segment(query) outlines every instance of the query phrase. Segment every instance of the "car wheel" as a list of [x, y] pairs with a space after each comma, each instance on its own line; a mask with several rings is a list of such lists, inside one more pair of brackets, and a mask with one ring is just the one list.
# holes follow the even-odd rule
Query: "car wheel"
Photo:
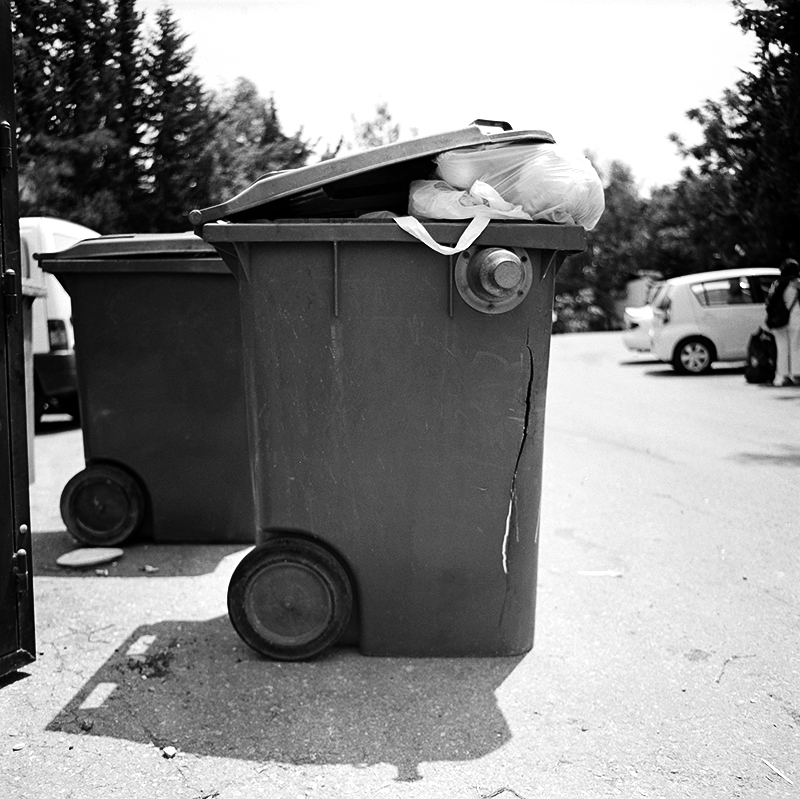
[[702, 374], [709, 371], [714, 359], [714, 353], [710, 342], [699, 338], [692, 338], [681, 342], [675, 350], [672, 361], [674, 369], [681, 374]]
[[145, 502], [143, 493], [136, 480], [124, 470], [114, 466], [94, 463], [71, 478], [62, 491], [60, 506], [62, 518], [69, 532], [81, 542], [89, 546], [108, 546], [120, 544], [135, 532], [142, 522], [145, 512]]
[[259, 545], [242, 560], [235, 570], [230, 582], [227, 601], [230, 620], [240, 637], [254, 650], [273, 659], [291, 661], [307, 659], [319, 654], [336, 642], [348, 624], [353, 604], [353, 592], [349, 576], [338, 558], [322, 546], [306, 539], [295, 537], [279, 537]]

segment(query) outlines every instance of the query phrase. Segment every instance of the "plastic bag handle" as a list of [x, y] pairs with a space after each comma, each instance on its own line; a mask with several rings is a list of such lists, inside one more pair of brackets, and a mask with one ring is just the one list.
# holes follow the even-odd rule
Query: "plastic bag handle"
[[490, 216], [483, 214], [474, 216], [464, 230], [455, 246], [442, 245], [435, 241], [419, 220], [412, 216], [400, 217], [393, 217], [396, 224], [408, 233], [413, 236], [436, 252], [445, 255], [454, 255], [468, 249], [486, 228], [490, 221]]
[[509, 131], [513, 130], [512, 126], [508, 122], [504, 121], [483, 119], [475, 119], [471, 124], [474, 125], [490, 127], [498, 127], [505, 131]]

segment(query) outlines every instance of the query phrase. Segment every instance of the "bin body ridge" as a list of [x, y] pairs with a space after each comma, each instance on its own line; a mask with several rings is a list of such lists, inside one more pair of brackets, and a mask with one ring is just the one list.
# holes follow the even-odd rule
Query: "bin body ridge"
[[[291, 237], [277, 224], [274, 238], [237, 244], [249, 407], [258, 524], [262, 535], [285, 529], [305, 532], [327, 543], [348, 565], [358, 594], [361, 652], [372, 655], [427, 656], [487, 656], [520, 654], [532, 647], [545, 401], [555, 267], [549, 251], [526, 247], [533, 271], [533, 286], [522, 304], [505, 314], [482, 314], [467, 305], [453, 290], [453, 260], [410, 240], [379, 240], [367, 224], [349, 223], [344, 240], [332, 240], [321, 227], [317, 235]], [[496, 239], [486, 244], [502, 244], [504, 225], [489, 227]]]

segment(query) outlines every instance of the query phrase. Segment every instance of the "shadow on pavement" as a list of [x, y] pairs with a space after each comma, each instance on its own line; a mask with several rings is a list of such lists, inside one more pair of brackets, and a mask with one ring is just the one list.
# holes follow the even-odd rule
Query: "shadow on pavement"
[[645, 372], [646, 376], [657, 377], [671, 377], [681, 379], [687, 379], [698, 380], [730, 375], [744, 375], [744, 366], [740, 365], [731, 366], [725, 365], [715, 365], [706, 373], [697, 375], [693, 374], [681, 374], [677, 372], [670, 366], [664, 364], [664, 368], [655, 370], [650, 370]]
[[339, 646], [318, 660], [305, 663], [279, 663], [261, 658], [238, 639], [225, 616], [202, 622], [170, 621], [139, 627], [49, 725], [48, 730], [80, 735], [96, 735], [177, 748], [182, 753], [292, 764], [350, 764], [360, 766], [387, 763], [397, 767], [397, 781], [418, 780], [420, 762], [473, 760], [494, 751], [510, 739], [510, 732], [493, 694], [523, 658], [453, 659], [366, 658], [353, 649]]
[[785, 445], [784, 452], [763, 453], [743, 452], [738, 453], [734, 458], [737, 462], [751, 464], [769, 464], [779, 466], [800, 467], [800, 447]]
[[618, 361], [620, 366], [648, 366], [657, 365], [663, 363], [658, 359], [653, 357], [642, 355], [641, 357]]
[[79, 569], [60, 567], [56, 561], [61, 555], [81, 547], [66, 530], [48, 532], [32, 532], [32, 555], [34, 576], [52, 576], [68, 578], [96, 577], [96, 569], [108, 570], [108, 576], [141, 578], [144, 573], [151, 577], [197, 576], [214, 572], [221, 561], [229, 555], [249, 549], [249, 544], [170, 544], [146, 542], [120, 545], [124, 553], [120, 560]]
[[30, 676], [27, 672], [18, 670], [0, 677], [0, 690], [6, 687], [29, 677]]

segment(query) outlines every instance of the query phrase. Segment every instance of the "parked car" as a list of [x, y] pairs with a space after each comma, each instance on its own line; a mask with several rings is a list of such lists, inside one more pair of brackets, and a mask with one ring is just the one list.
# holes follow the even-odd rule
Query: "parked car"
[[20, 234], [22, 277], [33, 285], [45, 290], [45, 294], [32, 301], [32, 332], [34, 407], [34, 420], [37, 424], [45, 412], [66, 413], [77, 419], [79, 415], [71, 299], [54, 275], [42, 272], [35, 258], [36, 253], [61, 251], [84, 239], [98, 237], [99, 233], [89, 228], [64, 220], [51, 217], [22, 217], [20, 221]]
[[779, 269], [763, 268], [743, 268], [686, 275], [668, 280], [660, 288], [652, 304], [651, 352], [662, 361], [671, 363], [677, 372], [685, 374], [701, 374], [707, 372], [715, 361], [728, 362], [746, 360], [749, 337], [763, 321], [765, 312], [764, 303], [768, 289], [779, 273]]
[[634, 352], [649, 352], [651, 345], [650, 332], [653, 316], [652, 306], [648, 305], [641, 306], [625, 307], [623, 317], [624, 323], [623, 342], [626, 348]]
[[623, 335], [623, 343], [630, 350], [636, 352], [650, 352], [651, 345], [650, 332], [653, 317], [652, 302], [663, 282], [659, 281], [651, 286], [647, 292], [645, 304], [641, 306], [629, 306], [624, 308], [623, 318], [625, 327]]

